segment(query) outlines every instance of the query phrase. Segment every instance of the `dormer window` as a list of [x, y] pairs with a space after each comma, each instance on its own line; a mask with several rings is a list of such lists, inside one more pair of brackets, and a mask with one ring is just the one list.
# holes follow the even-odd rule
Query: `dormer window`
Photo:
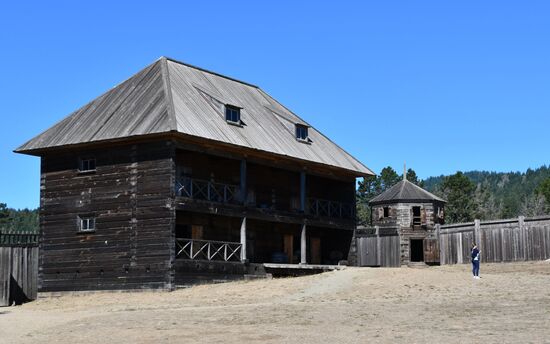
[[304, 125], [298, 124], [296, 124], [296, 136], [297, 140], [308, 142], [308, 127]]
[[227, 122], [234, 124], [241, 124], [240, 117], [240, 111], [241, 109], [237, 107], [229, 105], [225, 105], [225, 118]]

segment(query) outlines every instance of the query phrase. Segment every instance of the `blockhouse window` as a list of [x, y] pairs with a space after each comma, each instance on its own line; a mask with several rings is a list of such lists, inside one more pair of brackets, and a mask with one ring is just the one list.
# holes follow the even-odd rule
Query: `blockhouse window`
[[229, 105], [225, 105], [225, 118], [227, 122], [237, 124], [241, 124], [240, 117], [240, 108], [233, 106]]
[[390, 215], [389, 207], [385, 207], [383, 208], [384, 214], [384, 218], [388, 218]]
[[95, 158], [91, 158], [87, 157], [89, 158], [80, 158], [79, 160], [79, 164], [78, 168], [79, 172], [88, 172], [95, 171], [96, 169], [96, 162]]
[[296, 124], [296, 138], [299, 140], [308, 142], [308, 127], [304, 125], [298, 124]]
[[78, 231], [81, 232], [91, 232], [95, 231], [95, 217], [91, 216], [78, 216]]

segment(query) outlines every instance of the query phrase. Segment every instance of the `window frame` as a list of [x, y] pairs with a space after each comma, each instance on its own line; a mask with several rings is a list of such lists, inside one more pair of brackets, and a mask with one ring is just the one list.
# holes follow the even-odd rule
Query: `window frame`
[[[93, 215], [88, 214], [86, 215], [78, 215], [77, 218], [77, 232], [80, 233], [91, 233], [96, 231], [96, 217]], [[84, 228], [84, 223], [86, 223], [86, 228]]]
[[[94, 157], [80, 157], [78, 160], [78, 172], [81, 173], [91, 173], [96, 172], [97, 164], [96, 158]], [[93, 168], [90, 168], [92, 161], [93, 163]], [[87, 165], [87, 168], [84, 168], [85, 165]]]
[[[241, 119], [241, 108], [233, 105], [227, 104], [225, 104], [224, 112], [226, 122], [232, 124], [238, 125], [240, 126], [242, 124]], [[232, 115], [236, 115], [236, 121], [232, 119]]]

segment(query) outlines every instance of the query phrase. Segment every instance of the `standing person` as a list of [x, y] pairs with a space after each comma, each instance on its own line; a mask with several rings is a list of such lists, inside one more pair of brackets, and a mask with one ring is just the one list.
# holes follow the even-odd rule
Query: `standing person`
[[475, 243], [472, 246], [471, 254], [472, 268], [473, 275], [475, 279], [480, 279], [479, 275], [480, 257], [480, 251]]

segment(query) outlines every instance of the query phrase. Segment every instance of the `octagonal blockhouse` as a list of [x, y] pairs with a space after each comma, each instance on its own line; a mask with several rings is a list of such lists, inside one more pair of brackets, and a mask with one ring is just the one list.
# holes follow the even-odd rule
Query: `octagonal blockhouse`
[[414, 184], [404, 179], [373, 199], [368, 203], [371, 207], [371, 222], [373, 226], [397, 228], [400, 239], [400, 261], [402, 265], [413, 262], [438, 263], [439, 257], [435, 229], [435, 224], [444, 224], [444, 208], [446, 201]]

